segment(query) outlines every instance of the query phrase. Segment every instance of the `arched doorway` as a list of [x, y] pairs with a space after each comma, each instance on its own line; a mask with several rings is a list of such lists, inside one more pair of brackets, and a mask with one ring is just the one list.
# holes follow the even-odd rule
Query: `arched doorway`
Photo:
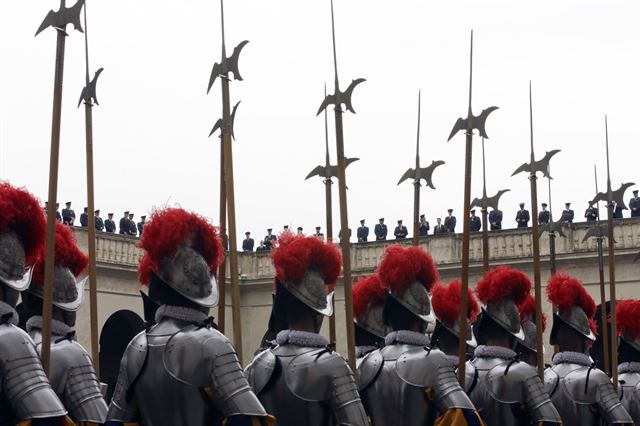
[[107, 403], [110, 402], [116, 383], [120, 365], [121, 358], [129, 343], [136, 335], [144, 329], [144, 321], [135, 313], [129, 310], [119, 310], [111, 315], [105, 323], [102, 329], [99, 342], [100, 350], [99, 354], [100, 376], [100, 380], [108, 385], [106, 397]]

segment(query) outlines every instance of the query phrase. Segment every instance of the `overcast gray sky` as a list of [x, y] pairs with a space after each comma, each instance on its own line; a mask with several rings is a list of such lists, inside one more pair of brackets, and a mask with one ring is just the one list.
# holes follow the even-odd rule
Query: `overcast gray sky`
[[[335, 0], [339, 74], [343, 89], [355, 78], [367, 78], [352, 94], [356, 114], [344, 114], [345, 154], [362, 159], [349, 167], [347, 176], [350, 226], [355, 230], [362, 217], [372, 226], [383, 215], [391, 228], [400, 217], [410, 226], [413, 186], [408, 182], [395, 186], [401, 174], [414, 164], [417, 90], [422, 88], [422, 162], [447, 161], [433, 174], [437, 191], [422, 188], [422, 209], [432, 224], [452, 206], [462, 218], [464, 135], [445, 142], [454, 122], [467, 111], [469, 32], [474, 28], [474, 113], [493, 105], [501, 107], [487, 120], [487, 181], [489, 195], [504, 187], [512, 190], [501, 199], [505, 227], [513, 227], [518, 202], [530, 200], [527, 176], [510, 174], [529, 157], [528, 80], [533, 80], [534, 129], [537, 158], [550, 149], [563, 149], [552, 161], [554, 212], [557, 218], [565, 201], [571, 201], [579, 219], [594, 193], [593, 164], [598, 163], [601, 191], [605, 183], [604, 114], [608, 112], [613, 185], [640, 180], [638, 169], [640, 74], [640, 3], [632, 1], [513, 1]], [[205, 94], [212, 64], [220, 59], [220, 14], [218, 1], [88, 0], [90, 69], [105, 68], [98, 84], [99, 106], [94, 109], [96, 205], [105, 213], [132, 210], [138, 216], [166, 204], [192, 209], [218, 222], [219, 139], [206, 137], [221, 113], [220, 84]], [[225, 2], [227, 50], [248, 39], [239, 63], [244, 81], [231, 83], [232, 102], [242, 101], [236, 117], [234, 151], [238, 235], [249, 229], [258, 242], [267, 227], [303, 226], [307, 232], [324, 223], [324, 189], [321, 178], [303, 180], [309, 171], [324, 161], [324, 121], [314, 115], [323, 98], [323, 83], [333, 81], [329, 0], [235, 0]], [[32, 36], [49, 9], [58, 9], [58, 0], [1, 2], [0, 53], [0, 178], [25, 187], [44, 200], [47, 194], [55, 39], [54, 29]], [[84, 82], [84, 38], [68, 26], [60, 158], [59, 201], [72, 200], [78, 215], [86, 202], [84, 110], [75, 108]], [[475, 139], [472, 196], [480, 196], [482, 188], [480, 139]], [[336, 162], [333, 115], [329, 120], [332, 164]], [[548, 200], [546, 180], [539, 180], [540, 203]], [[334, 218], [338, 222], [337, 185], [334, 185]]]

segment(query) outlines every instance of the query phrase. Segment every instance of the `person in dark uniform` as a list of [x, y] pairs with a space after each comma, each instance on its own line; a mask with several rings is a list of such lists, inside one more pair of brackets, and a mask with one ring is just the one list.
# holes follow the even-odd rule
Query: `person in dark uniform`
[[593, 222], [597, 220], [598, 216], [598, 210], [596, 206], [590, 204], [586, 210], [585, 213], [584, 217], [585, 217], [587, 222]]
[[245, 252], [253, 252], [254, 245], [254, 241], [250, 236], [250, 232], [248, 231], [246, 232], [245, 233], [245, 238], [243, 241], [242, 246], [242, 250]]
[[490, 230], [500, 230], [502, 229], [501, 222], [502, 224], [503, 215], [502, 211], [498, 209], [492, 209], [489, 213], [488, 219], [489, 221], [490, 226]]
[[420, 216], [419, 231], [419, 236], [422, 237], [426, 237], [430, 228], [429, 222], [425, 219], [425, 214], [421, 214]]
[[130, 213], [128, 218], [129, 226], [128, 224], [129, 230], [129, 235], [133, 236], [137, 236], [137, 231], [136, 224], [134, 220], [134, 213]]
[[94, 221], [95, 229], [98, 231], [102, 232], [104, 229], [104, 223], [103, 219], [99, 216], [101, 210], [97, 209], [94, 213]]
[[615, 219], [622, 219], [623, 217], [623, 210], [621, 206], [614, 202], [613, 215], [614, 220]]
[[538, 216], [538, 220], [539, 224], [548, 224], [550, 221], [550, 212], [546, 210], [547, 206], [547, 204], [542, 202], [541, 207], [542, 205], [542, 209], [539, 213]]
[[472, 232], [476, 232], [480, 231], [482, 226], [481, 219], [477, 216], [475, 214], [475, 209], [471, 209], [473, 210], [470, 210], [470, 219], [469, 217], [470, 223], [470, 231]]
[[141, 216], [141, 221], [137, 223], [137, 228], [139, 237], [142, 238], [143, 228], [144, 228], [146, 216], [144, 215]]
[[[129, 211], [124, 211], [124, 216], [120, 219], [119, 224], [119, 234], [129, 235], [129, 221], [128, 216], [129, 218]], [[82, 217], [81, 220], [82, 222]]]
[[398, 224], [395, 229], [394, 231], [394, 235], [397, 241], [398, 240], [403, 239], [407, 237], [408, 233], [407, 227], [403, 225], [403, 221], [402, 220], [398, 220]]
[[377, 223], [374, 229], [374, 233], [376, 237], [376, 241], [385, 241], [387, 236], [387, 226], [384, 222], [384, 218], [380, 218], [378, 225]]
[[[351, 238], [352, 234], [352, 232], [351, 228], [348, 228], [348, 237], [347, 242], [349, 242]], [[339, 238], [341, 244], [343, 239], [342, 233], [342, 229], [339, 233]]]
[[438, 217], [437, 219], [437, 223], [434, 228], [434, 235], [447, 233], [448, 232], [446, 228], [441, 222], [441, 218]]
[[105, 221], [104, 223], [106, 232], [109, 233], [114, 233], [116, 229], [116, 225], [114, 221], [113, 220], [113, 213], [108, 213], [108, 217]]
[[274, 245], [277, 241], [277, 237], [276, 236], [272, 234], [272, 228], [268, 228], [267, 230], [267, 234], [263, 239], [266, 250], [267, 251], [272, 249]]
[[57, 222], [62, 223], [62, 217], [59, 210], [59, 203], [56, 203], [56, 218]]
[[455, 233], [455, 229], [457, 221], [455, 216], [452, 215], [453, 211], [453, 209], [448, 209], [448, 216], [446, 217], [444, 221], [444, 225], [447, 230], [447, 232], [454, 233]]
[[571, 208], [570, 210], [570, 204], [572, 204], [568, 202], [566, 203], [565, 204], [565, 210], [563, 210], [560, 221], [563, 223], [567, 224], [571, 224], [573, 222], [574, 216], [574, 212]]
[[74, 210], [71, 209], [71, 202], [65, 202], [66, 208], [62, 210], [62, 217], [64, 225], [73, 226], [76, 216]]
[[530, 214], [528, 210], [525, 210], [525, 203], [520, 203], [520, 209], [517, 213], [516, 217], [517, 227], [520, 228], [524, 228], [528, 227], [528, 223], [530, 219]]
[[83, 212], [80, 216], [80, 223], [81, 227], [85, 227], [85, 229], [88, 225], [88, 208], [86, 207], [84, 207]]
[[283, 228], [283, 233], [286, 232], [290, 231], [289, 230], [289, 225], [284, 225]]
[[365, 218], [360, 221], [361, 226], [357, 229], [357, 234], [358, 242], [366, 242], [368, 241], [369, 229], [365, 224]]
[[298, 227], [297, 230], [297, 234], [295, 235], [302, 236], [303, 234], [303, 227]]
[[321, 227], [320, 226], [316, 226], [315, 229], [316, 232], [312, 235], [315, 237], [323, 241], [324, 241], [325, 237], [324, 235], [321, 231]]
[[629, 207], [631, 211], [631, 217], [640, 217], [640, 198], [638, 195], [638, 190], [634, 190], [633, 193], [634, 197], [629, 201]]

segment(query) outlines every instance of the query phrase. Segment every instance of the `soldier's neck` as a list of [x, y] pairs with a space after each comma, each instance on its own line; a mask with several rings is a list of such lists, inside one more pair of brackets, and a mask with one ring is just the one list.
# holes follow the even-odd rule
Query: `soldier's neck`
[[488, 346], [497, 346], [506, 348], [511, 349], [513, 348], [513, 342], [511, 337], [509, 336], [493, 336], [485, 338], [485, 344]]
[[291, 330], [303, 331], [313, 333], [317, 333], [315, 321], [310, 316], [306, 318], [301, 318], [294, 322], [288, 324], [288, 328]]

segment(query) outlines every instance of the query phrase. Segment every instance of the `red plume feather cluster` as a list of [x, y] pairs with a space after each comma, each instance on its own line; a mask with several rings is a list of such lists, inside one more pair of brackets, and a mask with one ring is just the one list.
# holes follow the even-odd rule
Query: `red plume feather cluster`
[[[461, 305], [461, 298], [462, 288], [460, 280], [454, 280], [447, 286], [440, 283], [433, 288], [431, 293], [432, 297], [431, 301], [435, 315], [440, 321], [448, 326], [453, 326], [459, 320], [459, 316]], [[477, 300], [468, 288], [468, 298], [467, 317], [470, 323], [474, 323], [480, 311], [480, 307]]]
[[[56, 222], [55, 251], [55, 265], [68, 268], [76, 278], [86, 270], [89, 261], [88, 256], [79, 249], [77, 245], [77, 241], [71, 229], [67, 226]], [[44, 284], [45, 248], [42, 246], [35, 264], [33, 276], [33, 283]]]
[[476, 292], [478, 297], [484, 304], [491, 303], [495, 304], [505, 299], [511, 299], [517, 304], [522, 303], [530, 292], [531, 288], [531, 283], [526, 274], [516, 269], [505, 266], [500, 266], [487, 272], [484, 277], [477, 283]]
[[[528, 295], [524, 302], [518, 305], [518, 309], [520, 314], [521, 323], [524, 323], [527, 318], [533, 318], [533, 322], [535, 323], [536, 304], [535, 299], [532, 295]], [[543, 332], [546, 328], [547, 318], [543, 311], [542, 316], [542, 328]]]
[[341, 254], [334, 244], [324, 242], [315, 237], [296, 236], [289, 232], [281, 234], [278, 247], [272, 250], [272, 260], [276, 270], [276, 276], [282, 283], [286, 280], [298, 285], [302, 280], [307, 269], [311, 268], [317, 270], [323, 277], [327, 286], [332, 289], [335, 285], [341, 270]]
[[434, 262], [430, 254], [418, 247], [410, 247], [406, 248], [399, 245], [389, 245], [385, 251], [382, 260], [379, 265], [378, 270], [379, 277], [385, 288], [403, 294], [407, 286], [416, 280], [421, 282], [427, 291], [431, 289], [439, 279], [439, 276]]
[[583, 284], [575, 278], [563, 273], [557, 273], [549, 279], [546, 290], [549, 299], [560, 311], [567, 312], [575, 305], [581, 307], [589, 319], [593, 319], [596, 312], [596, 305], [593, 299], [584, 288]]
[[354, 318], [365, 314], [369, 306], [385, 302], [384, 301], [384, 289], [377, 275], [375, 273], [365, 278], [360, 278], [353, 287], [353, 306]]
[[26, 258], [28, 264], [35, 262], [40, 250], [44, 246], [46, 227], [45, 217], [43, 211], [35, 197], [25, 190], [14, 187], [8, 183], [0, 183], [0, 232], [10, 229], [16, 232], [23, 244], [25, 250]]
[[149, 221], [145, 223], [144, 230], [139, 245], [145, 251], [138, 268], [140, 282], [146, 285], [150, 282], [150, 269], [156, 271], [159, 263], [174, 256], [178, 248], [189, 241], [192, 248], [202, 255], [207, 263], [211, 274], [215, 275], [218, 267], [223, 260], [223, 248], [216, 230], [206, 219], [194, 213], [178, 208], [167, 208], [153, 213]]
[[618, 334], [626, 332], [634, 339], [638, 338], [640, 335], [640, 300], [624, 300], [617, 302], [616, 311]]

